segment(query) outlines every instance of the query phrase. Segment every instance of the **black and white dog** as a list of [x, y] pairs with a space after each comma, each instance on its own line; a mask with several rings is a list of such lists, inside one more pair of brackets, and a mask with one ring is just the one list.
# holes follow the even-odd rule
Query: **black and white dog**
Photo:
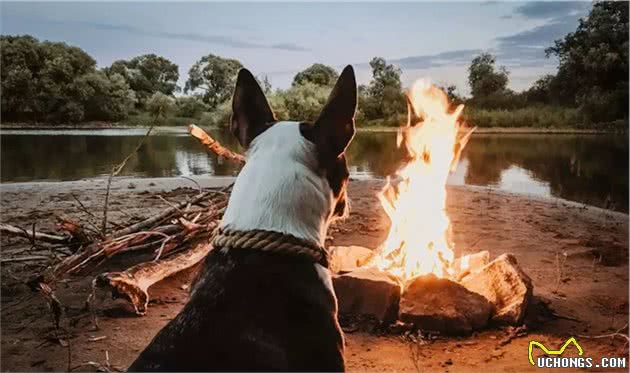
[[[130, 367], [129, 371], [344, 371], [344, 341], [337, 319], [337, 304], [329, 271], [321, 265], [302, 257], [250, 250], [218, 249], [209, 253], [189, 301], [177, 317], [164, 327]], [[233, 99], [232, 131], [244, 147], [248, 148], [247, 161], [236, 180], [220, 227], [242, 231], [261, 230], [280, 232], [323, 246], [329, 224], [334, 218], [347, 214], [346, 189], [349, 174], [344, 151], [354, 136], [354, 116], [357, 103], [357, 88], [353, 69], [348, 65], [343, 71], [318, 119], [313, 123], [284, 121], [278, 122], [254, 76], [245, 68], [239, 72]]]

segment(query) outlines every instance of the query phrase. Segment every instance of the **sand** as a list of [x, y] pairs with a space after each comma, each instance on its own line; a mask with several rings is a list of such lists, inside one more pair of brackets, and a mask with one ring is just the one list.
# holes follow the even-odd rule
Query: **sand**
[[[587, 355], [598, 361], [601, 356], [626, 356], [628, 352], [624, 339], [579, 337], [611, 333], [628, 323], [628, 215], [561, 200], [552, 200], [516, 195], [475, 187], [448, 187], [447, 211], [452, 221], [456, 255], [486, 250], [494, 257], [507, 252], [514, 254], [523, 268], [533, 279], [535, 296], [550, 305], [533, 309], [526, 336], [518, 337], [503, 345], [502, 341], [511, 333], [508, 329], [492, 329], [467, 337], [426, 339], [417, 349], [402, 336], [387, 330], [346, 329], [346, 359], [348, 371], [446, 371], [450, 372], [489, 371], [535, 371], [526, 358], [529, 340], [540, 341], [550, 348], [558, 348], [568, 337], [575, 336]], [[67, 348], [52, 340], [53, 330], [46, 304], [19, 282], [45, 263], [39, 261], [2, 264], [1, 367], [2, 371], [62, 371], [88, 361], [104, 362], [106, 350], [112, 366], [125, 368], [161, 327], [176, 315], [186, 301], [191, 272], [181, 273], [150, 288], [152, 299], [146, 317], [136, 317], [124, 301], [110, 299], [104, 294], [99, 294], [98, 308], [99, 330], [94, 330], [88, 313], [82, 311], [92, 275], [129, 265], [129, 258], [122, 258], [99, 268], [88, 276], [70, 278], [60, 283], [56, 292], [62, 303], [69, 307], [61, 325], [72, 334]], [[73, 182], [5, 184], [0, 185], [2, 204], [1, 222], [29, 227], [35, 222], [38, 230], [53, 231], [56, 215], [69, 216], [77, 220], [99, 222], [77, 207], [73, 194], [91, 213], [101, 216], [105, 179]], [[112, 189], [111, 220], [122, 224], [137, 216], [146, 216], [167, 207], [166, 203], [157, 197], [158, 192], [170, 201], [182, 200], [186, 194], [196, 193], [197, 185], [185, 179], [136, 179], [122, 178], [115, 181]], [[355, 181], [350, 182], [351, 214], [347, 219], [334, 225], [329, 232], [334, 245], [354, 244], [374, 248], [384, 239], [389, 224], [376, 198], [376, 193], [382, 186], [382, 181]], [[22, 254], [30, 245], [22, 239], [2, 237], [2, 259]], [[202, 186], [226, 186], [232, 179], [196, 178]], [[41, 255], [47, 252], [34, 251], [28, 255]], [[562, 318], [550, 316], [550, 309]]]

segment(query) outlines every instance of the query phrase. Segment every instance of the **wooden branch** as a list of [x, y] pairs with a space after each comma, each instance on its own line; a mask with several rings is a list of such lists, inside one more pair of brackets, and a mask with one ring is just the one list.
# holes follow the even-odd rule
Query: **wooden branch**
[[[40, 282], [51, 284], [66, 275], [80, 271], [97, 262], [125, 252], [155, 248], [161, 250], [160, 256], [169, 256], [185, 250], [190, 250], [191, 242], [201, 239], [207, 239], [220, 219], [227, 203], [227, 193], [230, 189], [231, 185], [216, 191], [209, 191], [167, 209], [161, 213], [125, 228], [114, 232], [104, 239], [95, 241], [78, 251], [33, 277], [28, 284], [36, 284]], [[207, 201], [211, 206], [203, 209], [201, 217], [197, 218], [199, 211], [190, 211], [182, 213], [182, 209], [189, 204], [195, 204], [203, 200]], [[177, 220], [181, 217], [188, 221], [198, 218], [195, 222], [200, 228], [192, 230]]]
[[[120, 173], [132, 156], [136, 154], [149, 136], [155, 124], [155, 120], [144, 136], [131, 153], [119, 164], [113, 167], [111, 172], [108, 178], [103, 212], [103, 218], [101, 228], [101, 232], [102, 236], [105, 236], [108, 222], [108, 210], [110, 191], [111, 187], [112, 179]], [[161, 112], [161, 108], [157, 116], [154, 119], [158, 119], [157, 118]]]
[[166, 209], [161, 213], [139, 222], [120, 230], [116, 231], [110, 237], [115, 238], [120, 237], [128, 234], [137, 232], [143, 229], [150, 227], [155, 224], [167, 218], [171, 215], [186, 207], [189, 204], [194, 204], [204, 199], [209, 195], [213, 193], [213, 191], [209, 191], [198, 195], [191, 200], [187, 200], [175, 206]]
[[190, 124], [188, 128], [189, 133], [194, 137], [200, 141], [210, 151], [214, 153], [219, 156], [223, 157], [229, 160], [242, 164], [246, 161], [244, 156], [231, 150], [224, 147], [218, 141], [213, 138], [202, 129], [194, 124]]
[[24, 256], [20, 257], [6, 258], [0, 259], [0, 263], [18, 262], [29, 261], [33, 261], [50, 260], [50, 257], [46, 256]]
[[189, 268], [200, 262], [208, 253], [212, 247], [209, 243], [204, 242], [187, 251], [182, 252], [164, 260], [141, 263], [122, 272], [103, 273], [96, 278], [96, 286], [110, 289], [113, 297], [123, 297], [132, 303], [132, 304], [137, 315], [145, 315], [149, 300], [148, 288], [154, 284], [174, 274]]
[[46, 233], [38, 232], [30, 233], [25, 230], [18, 227], [14, 226], [8, 224], [0, 223], [0, 232], [15, 236], [23, 237], [32, 240], [38, 240], [43, 242], [59, 244], [67, 243], [71, 237], [67, 236], [62, 236], [54, 235]]

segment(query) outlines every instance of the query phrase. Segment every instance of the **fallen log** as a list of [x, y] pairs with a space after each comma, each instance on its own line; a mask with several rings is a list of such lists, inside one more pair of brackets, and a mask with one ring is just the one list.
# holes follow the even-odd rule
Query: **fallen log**
[[202, 129], [194, 124], [190, 124], [188, 128], [189, 134], [196, 138], [212, 152], [220, 156], [232, 161], [243, 164], [245, 163], [245, 157], [224, 147], [217, 141], [208, 134]]
[[68, 243], [72, 236], [62, 236], [54, 235], [46, 233], [38, 232], [29, 232], [26, 230], [18, 227], [3, 223], [0, 223], [0, 232], [15, 236], [26, 238], [32, 240], [40, 241], [50, 243], [59, 244]]
[[176, 273], [192, 267], [201, 261], [212, 248], [209, 242], [198, 244], [191, 249], [172, 256], [170, 258], [158, 261], [141, 263], [122, 272], [103, 273], [97, 277], [95, 283], [97, 287], [110, 289], [114, 298], [121, 297], [127, 299], [133, 306], [137, 315], [145, 315], [149, 300], [148, 288], [154, 284]]

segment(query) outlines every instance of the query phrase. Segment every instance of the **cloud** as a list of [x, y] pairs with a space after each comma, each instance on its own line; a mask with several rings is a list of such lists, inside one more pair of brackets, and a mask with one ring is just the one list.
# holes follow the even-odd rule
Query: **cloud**
[[535, 3], [528, 3], [518, 8], [522, 14], [527, 14], [531, 17], [539, 17], [543, 18], [550, 17], [546, 23], [526, 30], [509, 35], [497, 37], [495, 40], [498, 44], [496, 48], [497, 59], [509, 66], [516, 66], [527, 67], [548, 65], [551, 61], [547, 59], [544, 50], [553, 45], [554, 41], [562, 38], [569, 33], [575, 31], [580, 18], [587, 15], [589, 8], [583, 7], [584, 3], [559, 3], [549, 3], [554, 5]]
[[132, 26], [91, 22], [73, 21], [56, 21], [48, 20], [47, 23], [62, 24], [66, 25], [69, 24], [74, 26], [78, 25], [106, 31], [110, 31], [123, 32], [136, 35], [159, 38], [197, 42], [211, 44], [221, 45], [234, 48], [259, 49], [268, 49], [288, 51], [307, 51], [310, 49], [291, 43], [286, 43], [266, 44], [250, 42], [223, 35], [211, 35], [187, 32], [183, 33], [160, 31], [152, 31]]
[[571, 17], [549, 23], [507, 36], [497, 37], [496, 39], [502, 47], [548, 47], [557, 39], [562, 37], [570, 32], [575, 31], [577, 23], [577, 18]]
[[[462, 50], [455, 50], [429, 55], [423, 55], [411, 56], [395, 59], [388, 59], [388, 62], [398, 66], [402, 69], [419, 69], [455, 65], [461, 65], [468, 64], [474, 56], [479, 54], [483, 51], [479, 49], [466, 49]], [[370, 65], [367, 63], [359, 63], [357, 67], [366, 67]]]
[[590, 2], [558, 1], [536, 1], [534, 2], [528, 2], [516, 8], [515, 13], [526, 18], [535, 19], [547, 19], [561, 17], [578, 13], [582, 13], [591, 6]]

